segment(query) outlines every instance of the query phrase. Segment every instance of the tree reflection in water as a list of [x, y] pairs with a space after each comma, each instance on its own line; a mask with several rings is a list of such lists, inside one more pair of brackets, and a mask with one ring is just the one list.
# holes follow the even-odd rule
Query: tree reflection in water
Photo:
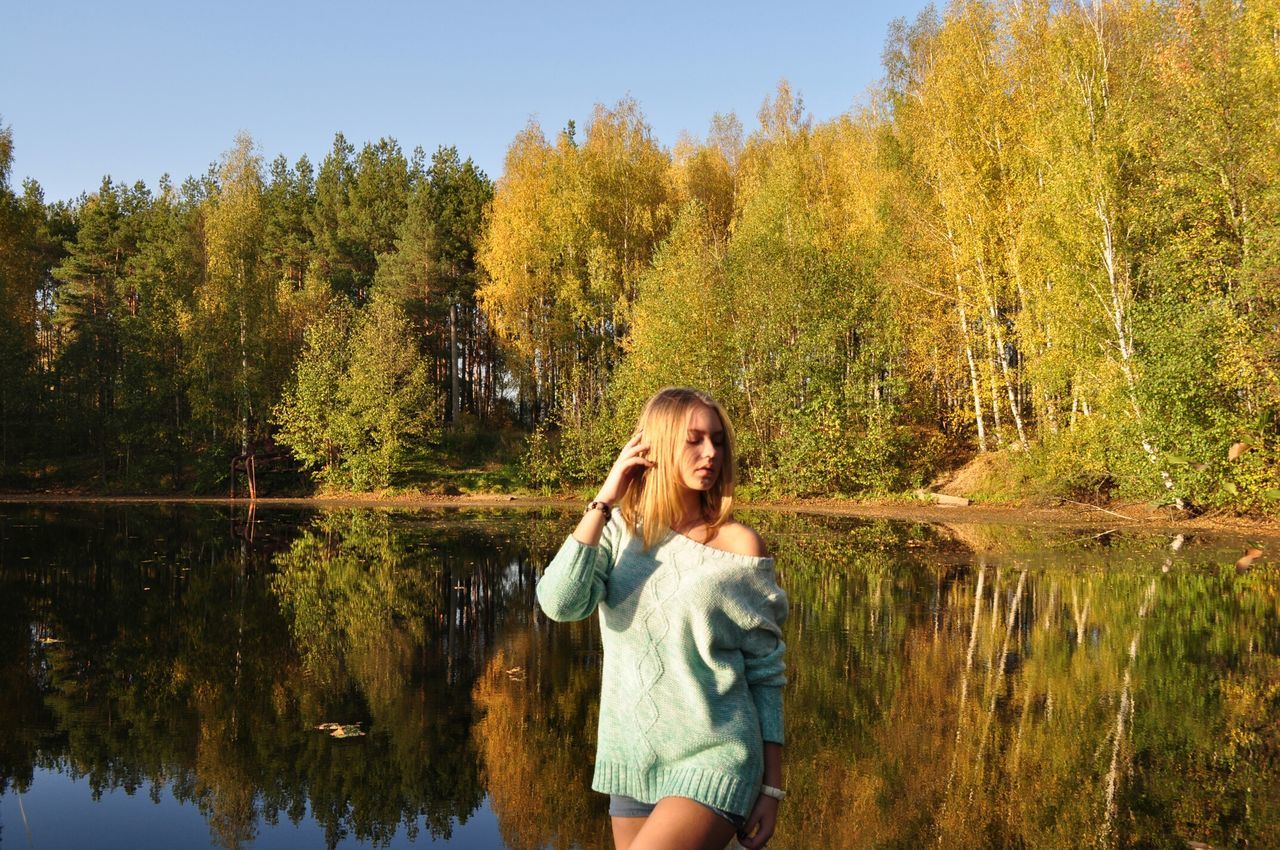
[[[799, 608], [791, 626], [788, 781], [796, 793], [775, 847], [979, 847], [1184, 846], [1189, 839], [1221, 846], [1280, 846], [1280, 763], [1277, 598], [1273, 576], [1239, 575], [1211, 551], [1181, 558], [1165, 573], [1165, 539], [1145, 538], [1104, 543], [1045, 539], [1044, 531], [1022, 541], [1008, 528], [991, 537], [893, 524], [856, 524], [837, 535], [816, 534], [802, 522], [786, 518], [771, 528], [787, 586]], [[1209, 782], [1187, 783], [1182, 771], [1210, 773]], [[1247, 741], [1251, 759], [1243, 756], [1237, 741]], [[1232, 698], [1233, 686], [1252, 700]]]
[[[446, 837], [488, 798], [508, 848], [608, 848], [605, 800], [589, 791], [600, 661], [596, 624], [551, 625], [535, 611], [532, 584], [572, 523], [565, 514], [503, 512], [259, 511], [251, 534], [229, 535], [227, 514], [205, 508], [123, 508], [0, 508], [0, 791], [27, 790], [43, 770], [85, 777], [93, 791], [169, 792], [202, 811], [216, 846], [245, 847], [281, 821], [316, 820], [331, 847], [348, 838], [379, 845], [418, 836]], [[917, 525], [762, 513], [749, 517], [774, 551], [791, 600], [786, 781], [791, 793], [772, 847], [995, 847], [1280, 846], [1280, 591], [1273, 565], [1237, 575], [1229, 546], [1204, 540], [1172, 553], [1163, 538]], [[321, 721], [361, 722], [365, 737], [338, 741], [312, 728]]]
[[[274, 515], [253, 541], [227, 535], [226, 517], [206, 510], [94, 508], [4, 512], [5, 555], [0, 570], [3, 623], [0, 627], [0, 788], [28, 789], [38, 768], [87, 778], [96, 796], [116, 788], [132, 793], [149, 784], [157, 802], [164, 787], [205, 814], [216, 846], [243, 847], [283, 815], [295, 824], [309, 815], [323, 827], [329, 847], [348, 837], [385, 844], [401, 829], [411, 839], [424, 823], [431, 835], [444, 837], [474, 814], [484, 798], [472, 736], [471, 686], [491, 645], [511, 598], [529, 599], [535, 576], [524, 553], [537, 517], [398, 517], [375, 511], [339, 511], [314, 516]], [[316, 723], [333, 720], [363, 723], [369, 735], [341, 742], [314, 730]]]

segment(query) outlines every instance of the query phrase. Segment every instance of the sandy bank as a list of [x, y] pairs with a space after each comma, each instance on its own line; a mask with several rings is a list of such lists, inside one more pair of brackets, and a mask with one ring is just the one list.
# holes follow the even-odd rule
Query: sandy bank
[[[743, 502], [744, 508], [830, 515], [870, 517], [934, 523], [1008, 524], [1025, 526], [1076, 527], [1182, 532], [1195, 531], [1232, 532], [1260, 537], [1280, 538], [1280, 522], [1221, 515], [1185, 517], [1170, 509], [1154, 509], [1144, 504], [1097, 507], [1065, 503], [1054, 506], [1005, 504], [951, 507], [912, 501], [857, 501], [826, 499], [798, 499]], [[376, 507], [406, 509], [453, 507], [577, 507], [582, 501], [574, 497], [543, 497], [496, 494], [474, 494], [454, 496], [427, 494], [400, 494], [385, 496], [365, 493], [293, 498], [263, 498], [256, 501], [258, 507]], [[248, 499], [141, 496], [100, 496], [64, 493], [0, 493], [0, 503], [19, 504], [177, 504], [248, 505]]]

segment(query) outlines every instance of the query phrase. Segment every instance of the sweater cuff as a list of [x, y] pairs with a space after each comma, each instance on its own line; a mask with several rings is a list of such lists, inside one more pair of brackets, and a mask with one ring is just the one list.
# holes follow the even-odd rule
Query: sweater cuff
[[765, 742], [784, 743], [782, 691], [781, 687], [765, 685], [755, 685], [750, 688], [752, 698], [755, 704], [761, 727], [762, 738]]

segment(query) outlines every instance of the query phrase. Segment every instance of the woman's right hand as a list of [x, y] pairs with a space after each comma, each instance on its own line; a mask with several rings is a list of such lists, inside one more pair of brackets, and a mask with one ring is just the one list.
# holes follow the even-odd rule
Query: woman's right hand
[[645, 470], [654, 466], [655, 462], [648, 458], [649, 444], [643, 441], [643, 432], [637, 431], [621, 450], [595, 499], [616, 507], [625, 495], [631, 485]]

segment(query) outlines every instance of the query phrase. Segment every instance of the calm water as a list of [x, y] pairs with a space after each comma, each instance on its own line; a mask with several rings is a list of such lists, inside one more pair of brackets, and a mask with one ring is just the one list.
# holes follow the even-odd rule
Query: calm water
[[[535, 610], [535, 578], [575, 521], [572, 513], [503, 511], [260, 511], [250, 520], [223, 507], [0, 507], [0, 848], [289, 847], [607, 848], [604, 799], [588, 791], [600, 656], [595, 623], [551, 625]], [[1233, 567], [1244, 540], [916, 524], [750, 513], [775, 555], [790, 598], [786, 784], [790, 792], [772, 848], [1187, 847], [1280, 847], [1280, 571], [1265, 559], [1244, 574]], [[338, 739], [314, 727], [325, 722], [354, 725], [367, 734]]]

